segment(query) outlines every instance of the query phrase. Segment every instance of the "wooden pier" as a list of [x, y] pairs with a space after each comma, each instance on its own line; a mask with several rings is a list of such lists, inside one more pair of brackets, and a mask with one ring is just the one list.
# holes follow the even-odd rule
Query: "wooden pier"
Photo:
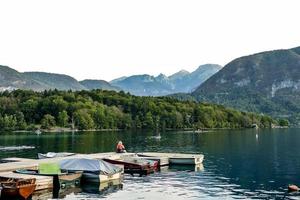
[[[20, 169], [38, 169], [38, 164], [43, 163], [58, 162], [65, 159], [76, 158], [101, 159], [107, 158], [114, 160], [121, 160], [127, 157], [141, 156], [146, 159], [158, 161], [160, 166], [166, 166], [170, 163], [179, 158], [184, 161], [182, 158], [190, 159], [189, 161], [194, 159], [196, 165], [197, 164], [202, 163], [203, 159], [203, 155], [183, 154], [161, 153], [122, 153], [109, 152], [105, 153], [85, 154], [77, 154], [70, 156], [66, 157], [62, 157], [43, 159], [37, 159], [17, 158], [15, 157], [2, 159], [3, 163], [0, 164], [0, 177], [13, 178], [36, 178], [36, 191], [48, 190], [53, 188], [53, 178], [48, 176], [32, 175], [28, 175], [16, 173], [12, 172]], [[180, 162], [179, 162], [179, 164], [185, 164]]]

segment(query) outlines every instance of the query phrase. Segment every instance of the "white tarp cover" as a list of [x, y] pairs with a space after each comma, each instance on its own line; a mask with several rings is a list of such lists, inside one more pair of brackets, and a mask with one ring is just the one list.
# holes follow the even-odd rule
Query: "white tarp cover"
[[89, 159], [83, 158], [76, 158], [72, 159], [67, 159], [60, 161], [60, 165], [61, 169], [65, 170], [76, 171], [92, 172], [104, 174], [108, 175], [117, 173], [122, 171], [123, 170], [119, 167], [109, 163], [102, 160]]

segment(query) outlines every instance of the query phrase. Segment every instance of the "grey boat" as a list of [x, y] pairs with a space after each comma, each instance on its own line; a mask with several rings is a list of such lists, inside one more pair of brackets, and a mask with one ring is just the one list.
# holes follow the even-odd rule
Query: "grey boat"
[[91, 159], [81, 158], [74, 158], [72, 159], [67, 159], [60, 161], [60, 168], [64, 170], [73, 171], [83, 171], [82, 178], [82, 182], [94, 183], [98, 183], [99, 184], [105, 182], [114, 180], [119, 179], [121, 179], [123, 171], [123, 169], [115, 165], [109, 163], [102, 160]]
[[75, 153], [63, 152], [57, 153], [53, 152], [49, 152], [45, 154], [39, 153], [38, 154], [38, 159], [43, 159], [52, 158], [61, 157], [65, 157], [75, 155]]

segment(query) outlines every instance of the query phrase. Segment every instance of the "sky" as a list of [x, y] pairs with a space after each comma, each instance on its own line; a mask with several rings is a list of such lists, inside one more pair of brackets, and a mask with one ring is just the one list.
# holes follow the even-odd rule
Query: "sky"
[[0, 4], [0, 65], [7, 65], [19, 71], [40, 71], [67, 74], [81, 80], [88, 78], [110, 80], [118, 77], [136, 74], [146, 74], [157, 75], [161, 73], [170, 75], [182, 69], [193, 71], [201, 64], [212, 63], [223, 65], [238, 57], [268, 50], [292, 48], [300, 45], [300, 28], [299, 24], [300, 14], [300, 0], [148, 0], [47, 0], [2, 0]]

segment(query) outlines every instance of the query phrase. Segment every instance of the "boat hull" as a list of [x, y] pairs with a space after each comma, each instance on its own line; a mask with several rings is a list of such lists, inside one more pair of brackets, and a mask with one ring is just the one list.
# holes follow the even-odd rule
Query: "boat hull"
[[35, 190], [36, 186], [35, 181], [37, 180], [33, 179], [25, 179], [27, 180], [19, 179], [20, 180], [17, 179], [13, 180], [9, 179], [6, 181], [1, 181], [1, 195], [0, 195], [2, 199], [8, 199], [17, 198], [28, 199], [32, 194]]
[[59, 180], [59, 184], [61, 189], [63, 189], [71, 187], [79, 187], [80, 185], [81, 178], [83, 173], [80, 171], [78, 171], [73, 173], [67, 174], [63, 174], [58, 176]]
[[85, 183], [98, 184], [115, 180], [121, 179], [122, 177], [122, 173], [120, 172], [116, 173], [112, 175], [108, 175], [98, 174], [94, 173], [84, 172], [82, 176], [82, 181]]
[[125, 166], [124, 167], [124, 172], [132, 175], [135, 174], [139, 174], [140, 176], [145, 175], [147, 175], [153, 172], [154, 172], [153, 166], [151, 166], [148, 162], [146, 163], [140, 164], [142, 163], [134, 163], [126, 161], [119, 160], [103, 159], [103, 160], [112, 164], [121, 165]]
[[44, 159], [53, 158], [62, 157], [66, 157], [71, 156], [76, 154], [74, 153], [70, 153], [64, 152], [62, 153], [55, 153], [51, 154], [47, 153], [47, 154], [38, 153], [38, 159]]

